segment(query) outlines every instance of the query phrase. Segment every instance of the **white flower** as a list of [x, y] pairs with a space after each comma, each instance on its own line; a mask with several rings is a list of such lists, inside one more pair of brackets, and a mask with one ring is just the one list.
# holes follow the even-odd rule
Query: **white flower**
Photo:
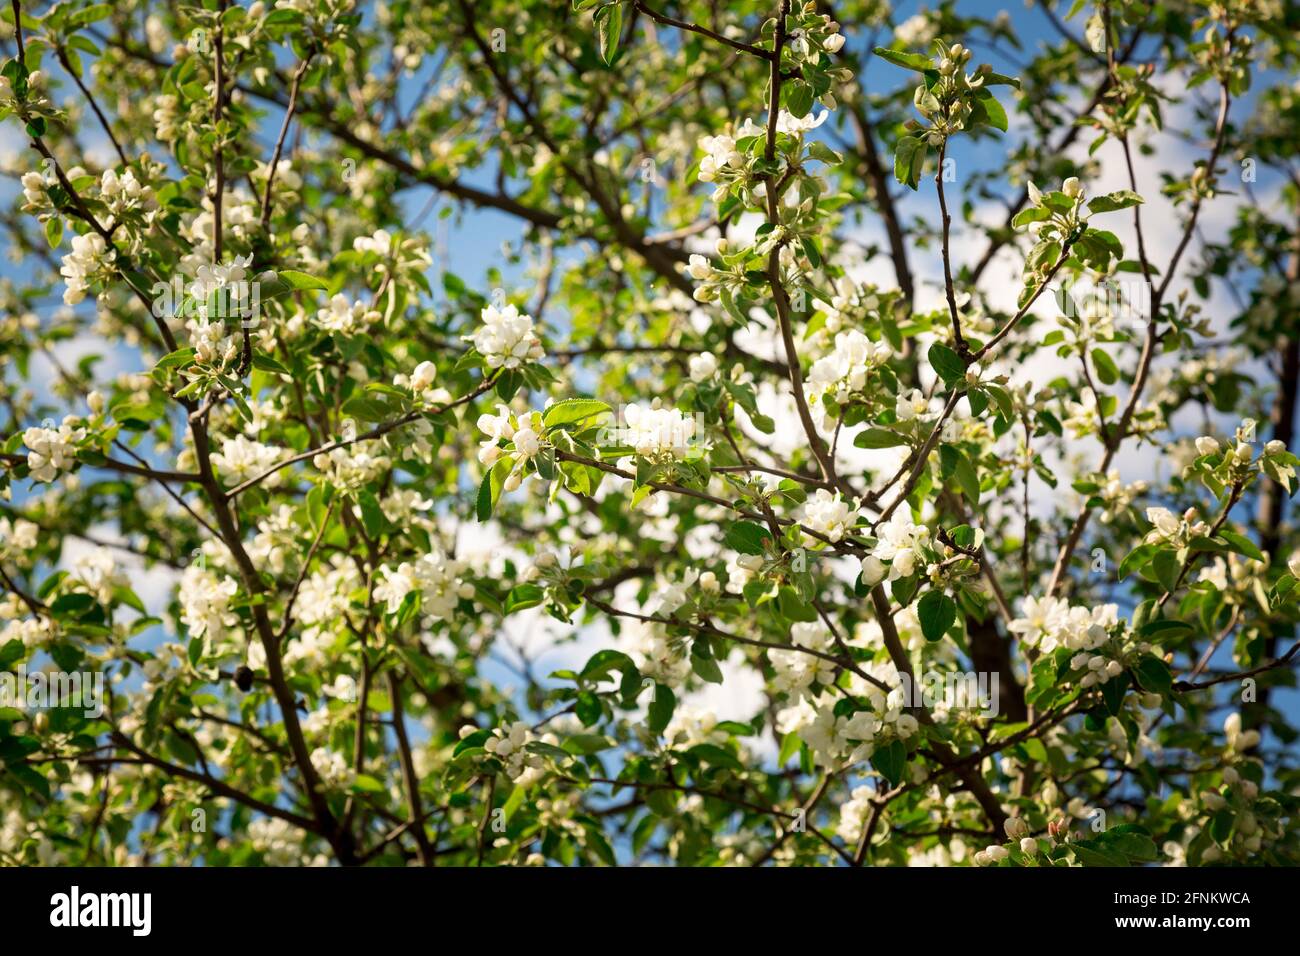
[[692, 254], [689, 259], [687, 271], [692, 278], [703, 281], [711, 278], [714, 272], [713, 267], [708, 258], [700, 254]]
[[349, 787], [352, 782], [354, 775], [343, 755], [335, 751], [328, 750], [324, 748], [316, 748], [309, 756], [314, 769], [320, 778], [322, 786], [333, 789]]
[[317, 311], [316, 324], [327, 331], [349, 334], [366, 329], [382, 317], [378, 311], [370, 309], [361, 301], [351, 302], [341, 294], [336, 294], [330, 300], [326, 307]]
[[1208, 531], [1208, 526], [1203, 522], [1195, 520], [1195, 512], [1189, 509], [1181, 518], [1163, 507], [1151, 507], [1146, 510], [1146, 517], [1154, 526], [1143, 540], [1148, 543], [1168, 542], [1180, 545], [1185, 544], [1192, 538], [1205, 535]]
[[312, 464], [319, 471], [328, 476], [335, 486], [345, 489], [355, 489], [371, 482], [388, 470], [390, 462], [386, 456], [373, 454], [376, 443], [367, 441], [334, 448], [329, 452], [313, 456]]
[[45, 206], [47, 198], [46, 193], [46, 183], [44, 177], [41, 173], [32, 171], [25, 174], [21, 177], [21, 184], [26, 202], [30, 206], [40, 208]]
[[422, 555], [415, 563], [404, 562], [396, 568], [381, 566], [379, 570], [383, 577], [374, 590], [375, 599], [385, 603], [387, 613], [396, 613], [409, 593], [418, 590], [421, 596], [420, 613], [431, 622], [449, 620], [453, 615], [460, 599], [472, 596], [473, 586], [462, 580], [467, 568], [465, 562], [449, 557], [438, 550]]
[[[776, 673], [773, 683], [775, 691], [798, 694], [816, 685], [827, 685], [835, 680], [836, 666], [831, 662], [803, 651], [792, 650], [771, 650], [767, 653]], [[795, 623], [791, 630], [791, 642], [795, 647], [824, 652], [831, 648], [833, 636], [821, 621]]]
[[801, 136], [805, 133], [821, 126], [830, 116], [830, 110], [823, 110], [820, 115], [814, 118], [811, 112], [802, 118], [797, 117], [785, 110], [781, 110], [778, 116], [777, 127], [777, 132], [797, 136]]
[[1215, 438], [1207, 436], [1202, 436], [1195, 439], [1195, 444], [1198, 454], [1203, 455], [1210, 455], [1219, 451], [1220, 447], [1219, 443]]
[[825, 488], [819, 488], [813, 497], [808, 499], [803, 508], [803, 521], [808, 528], [823, 535], [833, 542], [839, 542], [852, 528], [856, 523], [859, 513], [857, 500], [846, 502], [837, 494], [833, 494]]
[[211, 456], [213, 463], [224, 478], [231, 479], [237, 482], [258, 476], [267, 471], [281, 459], [284, 453], [284, 449], [254, 441], [240, 435], [233, 439], [223, 441], [221, 451]]
[[71, 469], [75, 463], [75, 444], [86, 437], [86, 429], [73, 426], [66, 420], [57, 430], [41, 427], [28, 427], [23, 434], [23, 443], [29, 450], [27, 461], [33, 480], [40, 482], [51, 482], [62, 472]]
[[[743, 157], [736, 149], [735, 140], [729, 135], [705, 136], [700, 140], [699, 145], [707, 154], [700, 161], [698, 177], [701, 182], [713, 182], [718, 171], [729, 166], [738, 167], [743, 161]], [[695, 278], [704, 278], [702, 275]]]
[[690, 590], [700, 578], [699, 572], [694, 570], [688, 570], [680, 582], [669, 582], [661, 586], [660, 590], [647, 601], [646, 609], [648, 613], [671, 616], [688, 602]]
[[511, 414], [507, 406], [503, 404], [497, 404], [497, 415], [481, 414], [477, 421], [477, 428], [487, 434], [492, 441], [503, 439], [508, 440], [514, 436], [514, 427]]
[[517, 368], [526, 362], [540, 360], [544, 355], [541, 342], [534, 330], [534, 323], [531, 316], [520, 313], [514, 305], [509, 305], [501, 310], [490, 304], [480, 312], [483, 324], [470, 338], [478, 352], [483, 356], [490, 368]]
[[502, 762], [506, 774], [518, 784], [526, 786], [538, 777], [544, 765], [541, 757], [526, 750], [526, 745], [535, 738], [529, 726], [521, 721], [516, 721], [507, 728], [496, 728], [484, 743], [484, 749]]
[[894, 39], [896, 44], [905, 48], [913, 48], [927, 45], [936, 35], [936, 26], [926, 11], [924, 9], [899, 24], [894, 31]]
[[826, 37], [822, 44], [823, 48], [827, 53], [834, 54], [839, 52], [844, 45], [846, 38], [841, 34], [837, 33]]
[[525, 458], [530, 458], [537, 454], [541, 446], [540, 436], [530, 428], [524, 426], [514, 433], [514, 442], [516, 450]]
[[432, 362], [424, 361], [417, 365], [411, 376], [410, 387], [414, 392], [422, 392], [431, 386], [436, 376], [436, 368]]
[[899, 421], [906, 422], [925, 415], [930, 405], [922, 392], [917, 389], [911, 389], [910, 391], [899, 395], [896, 402], [895, 412]]
[[638, 455], [656, 460], [668, 458], [681, 459], [696, 438], [696, 421], [694, 417], [685, 415], [677, 409], [665, 407], [643, 407], [634, 403], [624, 409], [624, 421], [622, 441], [633, 448]]
[[703, 352], [691, 357], [689, 361], [689, 370], [692, 381], [701, 383], [714, 377], [718, 369], [718, 362], [716, 356], [709, 352]]
[[17, 552], [29, 551], [35, 548], [39, 541], [39, 526], [32, 522], [25, 519], [19, 518], [12, 521], [6, 517], [0, 517], [0, 555], [11, 556], [18, 556]]
[[60, 271], [67, 285], [63, 298], [65, 304], [73, 305], [83, 300], [90, 284], [100, 272], [109, 267], [115, 259], [115, 253], [109, 250], [105, 239], [97, 233], [91, 232], [84, 235], [74, 236], [71, 241], [71, 251], [63, 258]]
[[847, 402], [852, 394], [861, 392], [866, 385], [869, 373], [889, 360], [893, 352], [885, 342], [873, 342], [855, 328], [836, 334], [832, 352], [813, 363], [806, 382], [806, 392], [810, 401], [816, 404], [823, 394], [831, 393], [841, 404]]
[[374, 587], [373, 592], [375, 599], [385, 604], [387, 613], [395, 613], [401, 606], [405, 598], [417, 586], [413, 566], [409, 563], [404, 563], [394, 569], [388, 566], [379, 567], [379, 572], [382, 578]]
[[878, 541], [871, 555], [883, 562], [890, 562], [889, 580], [910, 576], [914, 572], [921, 547], [928, 542], [930, 534], [926, 526], [913, 523], [905, 506], [896, 510], [885, 523], [876, 528]]
[[874, 794], [873, 788], [862, 786], [853, 789], [849, 799], [841, 807], [841, 817], [836, 833], [848, 846], [855, 846], [859, 841], [872, 805], [871, 801]]
[[230, 601], [238, 591], [238, 585], [232, 577], [227, 576], [220, 579], [212, 572], [197, 564], [187, 567], [182, 574], [178, 598], [181, 606], [180, 618], [192, 637], [201, 638], [208, 635], [212, 640], [220, 639], [227, 629], [238, 622], [238, 618], [229, 608]]
[[1037, 598], [1027, 595], [1022, 601], [1022, 615], [1008, 624], [1008, 630], [1030, 646], [1042, 645], [1042, 649], [1046, 651], [1054, 648], [1056, 635], [1066, 623], [1067, 619], [1068, 606], [1065, 601], [1052, 597]]
[[861, 571], [863, 584], [868, 587], [873, 587], [883, 579], [887, 570], [880, 559], [873, 553], [863, 557], [861, 563]]

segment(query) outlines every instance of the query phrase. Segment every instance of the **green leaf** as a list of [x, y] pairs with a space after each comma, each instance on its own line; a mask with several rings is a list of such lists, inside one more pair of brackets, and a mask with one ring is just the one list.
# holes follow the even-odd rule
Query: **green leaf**
[[923, 55], [890, 49], [883, 47], [875, 47], [873, 51], [876, 55], [897, 66], [919, 72], [924, 72], [935, 68], [931, 59]]
[[722, 767], [738, 772], [743, 771], [744, 767], [734, 754], [716, 745], [706, 743], [691, 747], [688, 752], [703, 762]]
[[1172, 683], [1172, 677], [1169, 666], [1162, 660], [1152, 655], [1143, 655], [1139, 660], [1135, 668], [1138, 683], [1146, 690], [1163, 695], [1169, 695]]
[[723, 676], [719, 666], [715, 660], [692, 654], [690, 660], [692, 669], [696, 675], [706, 682], [717, 684], [723, 684]]
[[365, 774], [357, 774], [354, 779], [352, 785], [352, 791], [356, 793], [367, 793], [382, 794], [387, 791], [383, 783], [375, 777]]
[[606, 403], [595, 399], [572, 398], [557, 402], [545, 409], [542, 416], [544, 425], [550, 428], [573, 423], [582, 422], [610, 412], [612, 408]]
[[283, 270], [277, 273], [277, 277], [292, 290], [324, 290], [329, 288], [328, 283], [309, 274], [293, 270]]
[[907, 757], [906, 748], [900, 740], [893, 740], [886, 746], [875, 750], [870, 759], [871, 766], [878, 772], [890, 783], [891, 787], [896, 786], [902, 781]]
[[1121, 673], [1119, 676], [1112, 678], [1100, 687], [1106, 712], [1112, 716], [1118, 716], [1121, 710], [1125, 693], [1129, 686], [1130, 679], [1127, 673]]
[[1254, 543], [1244, 536], [1236, 532], [1221, 529], [1218, 534], [1232, 549], [1238, 553], [1259, 561], [1264, 561], [1264, 555]]
[[903, 436], [884, 428], [868, 428], [858, 434], [854, 439], [853, 443], [855, 447], [871, 449], [878, 449], [906, 445], [910, 442]]
[[1020, 228], [1035, 222], [1042, 222], [1051, 218], [1052, 213], [1050, 209], [1044, 206], [1029, 206], [1016, 214], [1012, 221], [1013, 228]]
[[778, 596], [778, 608], [782, 617], [789, 621], [808, 623], [816, 621], [818, 617], [816, 610], [811, 604], [805, 602], [792, 587], [781, 587]]
[[1005, 109], [997, 99], [985, 90], [985, 94], [979, 97], [976, 102], [982, 107], [985, 114], [984, 120], [990, 125], [1003, 132], [1008, 131], [1008, 119]]
[[955, 601], [942, 591], [930, 590], [918, 602], [917, 611], [923, 634], [927, 641], [934, 642], [941, 639], [956, 620], [957, 608]]
[[1110, 385], [1119, 380], [1119, 370], [1111, 357], [1102, 348], [1093, 348], [1091, 355], [1099, 377], [1103, 384]]
[[769, 530], [752, 522], [744, 521], [739, 521], [728, 524], [723, 539], [723, 544], [742, 554], [757, 555], [763, 555], [765, 544], [771, 542], [771, 535]]
[[594, 16], [600, 55], [607, 66], [611, 64], [617, 53], [620, 41], [623, 21], [623, 9], [621, 3], [614, 3], [598, 9]]
[[602, 735], [594, 734], [575, 734], [564, 740], [562, 746], [565, 751], [578, 756], [587, 756], [607, 749], [612, 745], [609, 739]]
[[492, 736], [491, 730], [485, 729], [481, 729], [470, 734], [459, 741], [453, 751], [453, 757], [457, 756], [466, 750], [482, 747], [485, 741]]
[[1081, 865], [1085, 867], [1123, 867], [1128, 865], [1125, 857], [1114, 851], [1102, 848], [1093, 841], [1080, 841], [1065, 844]]
[[1102, 213], [1126, 208], [1140, 204], [1144, 202], [1141, 196], [1130, 190], [1122, 190], [1108, 194], [1094, 197], [1087, 204], [1092, 213]]
[[931, 365], [943, 381], [951, 388], [964, 380], [966, 368], [965, 363], [955, 351], [942, 343], [934, 342], [928, 352], [928, 358]]
[[254, 353], [252, 357], [252, 363], [253, 367], [263, 371], [279, 374], [290, 375], [290, 371], [279, 362], [273, 358], [263, 353]]
[[479, 488], [476, 505], [476, 514], [479, 522], [485, 522], [490, 519], [493, 512], [492, 473], [490, 469], [484, 476]]
[[895, 152], [894, 172], [897, 181], [908, 186], [914, 190], [918, 188], [928, 149], [925, 143], [917, 137], [903, 136], [898, 141]]
[[980, 483], [974, 467], [967, 456], [959, 450], [953, 449], [956, 453], [953, 473], [963, 494], [972, 505], [978, 505], [980, 496]]
[[808, 83], [797, 81], [789, 85], [786, 100], [786, 108], [790, 114], [797, 118], [802, 118], [810, 112], [814, 101], [814, 91]]
[[544, 590], [538, 584], [525, 583], [516, 586], [509, 592], [505, 605], [506, 614], [540, 605], [544, 599]]
[[676, 698], [672, 690], [667, 686], [656, 683], [651, 701], [648, 710], [648, 725], [651, 731], [656, 735], [662, 734], [672, 718], [676, 704]]
[[368, 490], [362, 490], [358, 496], [358, 503], [361, 513], [363, 527], [367, 535], [372, 539], [378, 537], [385, 525], [386, 521], [376, 496]]

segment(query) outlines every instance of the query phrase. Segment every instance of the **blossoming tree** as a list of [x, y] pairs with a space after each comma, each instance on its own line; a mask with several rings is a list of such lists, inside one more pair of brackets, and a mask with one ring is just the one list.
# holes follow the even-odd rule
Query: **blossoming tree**
[[[2, 219], [13, 263], [0, 286], [3, 357], [0, 663], [7, 675], [104, 674], [103, 707], [35, 707], [18, 693], [0, 702], [0, 859], [7, 863], [405, 864], [1080, 865], [1296, 861], [1295, 679], [1294, 416], [1300, 357], [1295, 3], [1224, 0], [1206, 5], [1108, 1], [1041, 5], [1042, 35], [1023, 40], [1010, 20], [941, 6], [904, 19], [880, 3], [471, 0], [30, 4], [0, 13], [0, 106], [16, 190]], [[450, 226], [458, 244], [490, 227], [506, 244], [452, 270], [435, 233]]]

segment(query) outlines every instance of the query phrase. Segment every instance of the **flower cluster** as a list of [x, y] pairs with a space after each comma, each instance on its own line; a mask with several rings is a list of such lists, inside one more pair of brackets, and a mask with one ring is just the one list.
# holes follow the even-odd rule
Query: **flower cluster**
[[63, 300], [65, 304], [73, 305], [82, 301], [93, 282], [107, 277], [115, 262], [116, 254], [109, 247], [103, 236], [96, 232], [89, 232], [83, 235], [74, 236], [71, 241], [71, 251], [63, 258], [60, 272], [66, 284]]
[[648, 408], [635, 403], [624, 407], [618, 438], [621, 443], [630, 446], [637, 455], [656, 462], [684, 459], [690, 448], [698, 445], [701, 438], [696, 418], [677, 409], [661, 406], [657, 398]]
[[927, 525], [914, 523], [906, 506], [900, 506], [887, 521], [876, 528], [877, 543], [870, 553], [863, 558], [861, 568], [863, 583], [872, 587], [886, 577], [891, 581], [912, 575], [918, 568], [918, 563], [927, 561], [931, 535]]
[[76, 448], [87, 436], [86, 428], [80, 426], [80, 420], [69, 415], [57, 429], [45, 427], [29, 427], [23, 433], [23, 443], [28, 449], [27, 462], [33, 480], [40, 482], [52, 482], [63, 472], [71, 470], [75, 465]]
[[866, 386], [869, 374], [875, 369], [889, 361], [893, 353], [887, 343], [871, 341], [866, 335], [854, 328], [835, 335], [833, 351], [813, 362], [805, 382], [805, 389], [810, 405], [817, 408], [823, 396], [829, 396], [840, 404], [847, 404], [853, 396], [860, 395]]
[[1064, 600], [1050, 596], [1041, 598], [1027, 596], [1023, 599], [1021, 616], [1011, 622], [1007, 628], [1027, 645], [1046, 653], [1061, 647], [1077, 650], [1093, 650], [1106, 643], [1118, 621], [1118, 606], [1114, 604], [1100, 605], [1091, 609], [1076, 606], [1072, 607]]
[[[817, 685], [827, 685], [835, 681], [836, 667], [830, 660], [799, 650], [786, 650], [772, 650], [767, 653], [776, 673], [772, 686], [776, 691], [796, 695], [802, 694]], [[791, 629], [791, 643], [796, 647], [831, 654], [834, 646], [833, 636], [822, 622], [796, 622]]]
[[408, 594], [416, 590], [421, 596], [421, 612], [431, 621], [442, 621], [451, 619], [459, 600], [472, 598], [474, 591], [473, 585], [461, 579], [468, 568], [466, 562], [447, 556], [438, 550], [424, 555], [414, 562], [405, 562], [394, 568], [385, 565], [379, 569], [383, 579], [375, 586], [374, 593], [377, 600], [385, 603], [388, 613], [396, 613]]
[[506, 774], [516, 785], [527, 788], [537, 781], [542, 775], [544, 763], [541, 757], [527, 750], [527, 744], [536, 738], [529, 725], [522, 721], [515, 721], [507, 727], [494, 729], [491, 736], [484, 742], [484, 749], [502, 763]]
[[200, 564], [195, 564], [186, 568], [181, 577], [179, 595], [181, 621], [192, 637], [199, 638], [207, 637], [214, 641], [219, 640], [229, 628], [238, 623], [238, 617], [230, 609], [231, 602], [238, 591], [237, 581], [228, 576], [221, 578]]
[[316, 312], [315, 324], [326, 331], [347, 335], [364, 332], [381, 320], [382, 316], [378, 311], [359, 301], [353, 302], [341, 294], [335, 294], [324, 307]]
[[330, 484], [343, 490], [354, 491], [372, 482], [391, 468], [391, 462], [387, 456], [375, 453], [377, 443], [369, 441], [360, 441], [349, 445], [333, 448], [328, 452], [315, 455], [312, 460], [313, 466], [329, 479]]
[[[238, 482], [259, 476], [270, 469], [285, 456], [285, 449], [250, 440], [245, 435], [239, 435], [234, 438], [222, 442], [221, 450], [211, 456], [214, 465], [224, 478], [230, 481]], [[278, 472], [268, 479], [275, 482]]]
[[534, 319], [529, 315], [520, 313], [515, 305], [508, 305], [502, 310], [491, 304], [481, 311], [482, 325], [468, 338], [485, 360], [489, 368], [515, 369], [529, 362], [539, 361], [544, 355], [542, 344], [534, 329]]
[[824, 488], [819, 488], [804, 504], [800, 513], [804, 527], [836, 544], [850, 533], [858, 521], [859, 513], [859, 503], [856, 499], [852, 501], [846, 501], [837, 493], [833, 493]]

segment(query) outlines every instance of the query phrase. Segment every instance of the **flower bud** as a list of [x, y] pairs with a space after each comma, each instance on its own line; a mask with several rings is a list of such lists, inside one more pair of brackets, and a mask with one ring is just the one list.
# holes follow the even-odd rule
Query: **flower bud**
[[1208, 436], [1201, 436], [1196, 439], [1195, 444], [1198, 454], [1203, 455], [1210, 455], [1218, 452], [1220, 448], [1219, 443], [1215, 438]]
[[861, 566], [863, 584], [868, 587], [873, 587], [883, 579], [886, 569], [879, 558], [869, 554], [862, 559]]

